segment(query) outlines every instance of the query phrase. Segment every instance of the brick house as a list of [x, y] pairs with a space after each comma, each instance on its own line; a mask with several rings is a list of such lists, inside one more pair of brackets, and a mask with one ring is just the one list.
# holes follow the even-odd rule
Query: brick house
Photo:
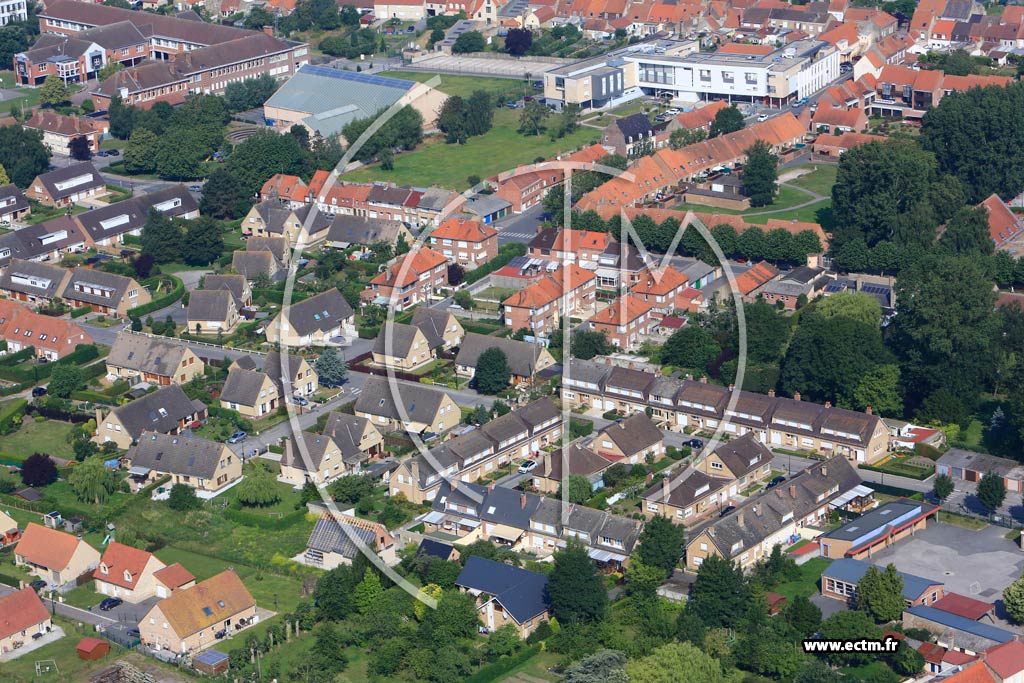
[[117, 336], [109, 354], [105, 360], [108, 380], [126, 379], [133, 384], [142, 381], [163, 385], [188, 383], [194, 376], [203, 374], [205, 367], [204, 363], [195, 353], [185, 346], [122, 331]]
[[6, 341], [8, 353], [14, 353], [29, 347], [33, 347], [37, 358], [55, 361], [68, 355], [80, 344], [93, 344], [93, 339], [83, 328], [73, 321], [36, 313], [14, 301], [0, 300], [0, 340]]
[[655, 312], [665, 315], [677, 310], [691, 310], [693, 297], [687, 276], [668, 265], [663, 271], [649, 270], [646, 277], [642, 279], [630, 288], [630, 296], [650, 305]]
[[447, 260], [442, 254], [427, 247], [422, 247], [404, 255], [372, 279], [369, 287], [362, 292], [362, 301], [370, 301], [394, 306], [397, 311], [405, 310], [421, 303], [429, 302], [439, 289], [448, 286]]
[[14, 550], [15, 565], [27, 567], [31, 574], [45, 581], [52, 587], [64, 585], [93, 570], [99, 563], [100, 553], [81, 539], [69, 534], [34, 523], [29, 523]]
[[67, 156], [71, 154], [70, 145], [75, 138], [85, 138], [88, 143], [88, 150], [94, 153], [98, 151], [102, 137], [106, 130], [106, 126], [92, 119], [62, 115], [53, 110], [45, 109], [37, 109], [29, 119], [22, 124], [23, 128], [40, 131], [42, 135], [42, 142], [52, 154]]
[[521, 639], [526, 639], [540, 624], [550, 620], [550, 606], [547, 589], [548, 575], [533, 572], [476, 556], [470, 556], [467, 560], [455, 583], [460, 590], [473, 596], [476, 600], [480, 619], [489, 632], [512, 623]]
[[209, 413], [203, 401], [189, 399], [180, 386], [171, 384], [110, 410], [104, 417], [100, 408], [96, 412], [96, 434], [92, 439], [99, 444], [113, 442], [121, 450], [127, 449], [147, 431], [173, 435], [179, 434], [194, 423], [204, 421]]
[[653, 306], [633, 296], [623, 296], [613, 301], [604, 309], [597, 313], [588, 320], [590, 329], [604, 333], [613, 346], [623, 349], [638, 348], [644, 339], [655, 332], [660, 316], [653, 312]]
[[493, 258], [497, 255], [497, 232], [493, 227], [483, 224], [478, 221], [460, 218], [449, 218], [433, 231], [428, 238], [431, 248], [443, 254], [445, 258], [462, 266], [467, 270], [475, 269]]
[[518, 173], [499, 180], [494, 194], [507, 201], [511, 204], [513, 213], [518, 214], [539, 204], [549, 190], [562, 181], [563, 174], [559, 168], [549, 170], [541, 170]]
[[25, 196], [49, 207], [62, 207], [69, 206], [83, 199], [102, 197], [108, 194], [105, 181], [91, 162], [81, 162], [40, 174], [32, 182], [25, 192]]
[[558, 261], [562, 263], [575, 263], [585, 268], [593, 269], [604, 252], [615, 241], [610, 233], [581, 230], [548, 228], [540, 231], [528, 244], [528, 256]]
[[184, 484], [205, 492], [215, 492], [242, 477], [242, 461], [224, 444], [197, 437], [175, 436], [146, 432], [139, 440], [123, 457], [124, 465], [129, 468], [130, 481], [135, 491], [167, 473], [171, 478], [167, 485]]
[[28, 586], [20, 590], [0, 597], [0, 614], [4, 615], [0, 622], [0, 655], [7, 655], [6, 659], [14, 659], [9, 653], [13, 653], [27, 644], [31, 644], [33, 639], [50, 631], [52, 627], [50, 612], [45, 606], [36, 591]]
[[122, 318], [128, 315], [129, 310], [148, 303], [152, 300], [151, 294], [133, 278], [79, 266], [74, 269], [62, 295], [65, 300], [75, 308], [86, 306], [95, 312]]
[[533, 334], [546, 337], [557, 330], [563, 309], [575, 317], [586, 317], [592, 314], [596, 306], [597, 275], [574, 264], [568, 264], [518, 291], [502, 302], [502, 317], [504, 325], [514, 330], [527, 329]]

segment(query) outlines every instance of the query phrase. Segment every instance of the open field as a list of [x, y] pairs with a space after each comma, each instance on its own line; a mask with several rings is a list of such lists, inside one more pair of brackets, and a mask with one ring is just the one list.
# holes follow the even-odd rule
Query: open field
[[456, 95], [467, 98], [475, 91], [483, 90], [491, 94], [502, 95], [517, 92], [521, 94], [531, 94], [528, 84], [511, 79], [506, 79], [426, 73], [393, 71], [381, 73], [382, 76], [390, 77], [419, 82], [426, 82], [435, 77], [440, 77], [440, 84], [435, 88], [448, 95]]
[[3, 437], [1, 449], [6, 452], [26, 457], [38, 452], [66, 459], [74, 459], [74, 453], [68, 441], [69, 436], [74, 428], [70, 423], [51, 421], [37, 422], [27, 415], [25, 421], [18, 431]]

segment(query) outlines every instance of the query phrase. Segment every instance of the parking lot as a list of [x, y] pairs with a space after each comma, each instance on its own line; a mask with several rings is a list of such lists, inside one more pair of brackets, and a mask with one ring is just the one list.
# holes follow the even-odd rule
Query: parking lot
[[532, 61], [528, 59], [516, 59], [512, 60], [479, 58], [439, 54], [415, 61], [410, 70], [422, 70], [443, 73], [465, 74], [512, 78], [524, 78], [527, 73], [539, 80], [540, 76], [547, 71], [557, 67], [563, 63], [570, 63], [574, 60], [561, 60], [554, 58], [543, 61]]
[[892, 561], [900, 571], [944, 582], [947, 590], [990, 602], [1001, 600], [1002, 590], [1019, 576], [1024, 566], [1024, 555], [1015, 542], [1005, 539], [1006, 529], [996, 526], [990, 526], [978, 531], [970, 531], [960, 527], [929, 521], [927, 529], [876, 554], [868, 560], [883, 567]]

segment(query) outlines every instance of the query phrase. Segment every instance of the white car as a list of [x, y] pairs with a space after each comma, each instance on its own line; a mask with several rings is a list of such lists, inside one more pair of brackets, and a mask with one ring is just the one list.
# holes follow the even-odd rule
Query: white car
[[534, 460], [526, 460], [519, 466], [518, 471], [521, 474], [526, 474], [530, 472], [538, 466], [538, 462]]
[[769, 115], [765, 113], [761, 113], [763, 114], [758, 115], [757, 120], [759, 122], [763, 122], [768, 120], [769, 119]]

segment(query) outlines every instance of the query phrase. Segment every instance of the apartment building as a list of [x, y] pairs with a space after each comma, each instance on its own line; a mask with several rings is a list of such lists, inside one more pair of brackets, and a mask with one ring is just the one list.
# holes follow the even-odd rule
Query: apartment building
[[418, 304], [428, 302], [440, 289], [448, 286], [447, 259], [442, 254], [427, 247], [421, 247], [404, 255], [372, 279], [369, 286], [361, 294], [363, 301], [395, 306], [396, 311], [406, 310]]
[[940, 70], [923, 71], [895, 65], [886, 65], [882, 69], [875, 85], [875, 96], [869, 106], [869, 115], [876, 115], [920, 119], [928, 108], [938, 105], [943, 97], [953, 92], [962, 92], [974, 87], [984, 87], [992, 85], [1006, 86], [1013, 81], [1009, 77], [972, 75], [966, 76], [946, 75]]
[[604, 333], [613, 346], [623, 349], [638, 348], [648, 336], [654, 333], [661, 316], [653, 312], [653, 306], [633, 296], [623, 296], [613, 301], [605, 308], [597, 313], [588, 320], [591, 330]]
[[442, 253], [444, 257], [468, 270], [474, 269], [489, 261], [497, 255], [497, 231], [492, 227], [475, 220], [453, 217], [445, 221], [432, 232], [428, 239], [431, 248]]
[[6, 26], [7, 24], [19, 22], [27, 20], [27, 2], [24, 0], [14, 0], [16, 1], [0, 3], [0, 26]]
[[502, 302], [502, 323], [514, 330], [525, 329], [530, 330], [532, 334], [547, 337], [558, 328], [563, 311], [573, 316], [586, 317], [592, 314], [596, 307], [597, 275], [570, 263], [520, 290]]
[[39, 37], [30, 49], [15, 54], [14, 63], [17, 82], [21, 85], [40, 85], [49, 75], [58, 75], [65, 83], [76, 82], [83, 83], [96, 76], [103, 67], [114, 62], [127, 66], [134, 66], [149, 56], [149, 39], [134, 25], [126, 20], [112, 24], [91, 28], [71, 35], [45, 33]]
[[[734, 438], [752, 432], [760, 442], [769, 446], [808, 451], [823, 455], [841, 454], [853, 462], [871, 464], [886, 456], [888, 445], [888, 432], [883, 422], [869, 410], [863, 413], [802, 401], [798, 393], [792, 398], [776, 397], [774, 391], [764, 395], [687, 379], [668, 378], [634, 369], [614, 367], [583, 361], [572, 361], [562, 383], [562, 395], [576, 406], [604, 411], [615, 410], [626, 416], [651, 408], [651, 417], [664, 428], [679, 432], [686, 428], [711, 433], [724, 423], [724, 432]], [[734, 393], [739, 393], [736, 404], [730, 409], [728, 405]]]

